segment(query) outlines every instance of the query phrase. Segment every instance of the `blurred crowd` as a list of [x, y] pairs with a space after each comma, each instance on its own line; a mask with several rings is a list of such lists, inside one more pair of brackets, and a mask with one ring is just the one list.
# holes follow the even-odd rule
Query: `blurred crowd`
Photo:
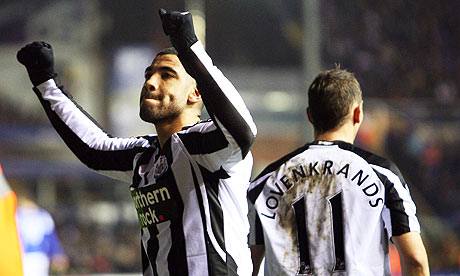
[[84, 274], [117, 272], [118, 273], [132, 273], [141, 271], [141, 254], [139, 243], [139, 225], [122, 223], [116, 225], [106, 226], [102, 226], [94, 223], [88, 224], [76, 222], [70, 223], [62, 221], [60, 235], [65, 238], [62, 242], [67, 254], [69, 255], [70, 265], [66, 274]]
[[460, 53], [457, 48], [460, 43], [460, 20], [458, 16], [460, 12], [460, 2], [455, 0], [447, 0], [433, 1], [425, 0], [413, 2], [409, 1], [350, 1], [329, 0], [322, 1], [323, 25], [323, 59], [326, 64], [333, 64], [339, 62], [355, 73], [362, 86], [365, 95], [386, 98], [430, 98], [447, 105], [458, 102], [460, 85]]

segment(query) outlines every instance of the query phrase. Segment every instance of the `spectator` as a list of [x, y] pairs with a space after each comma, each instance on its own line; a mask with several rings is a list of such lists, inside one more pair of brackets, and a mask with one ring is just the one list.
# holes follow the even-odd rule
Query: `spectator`
[[61, 273], [65, 272], [68, 268], [69, 264], [68, 258], [62, 248], [56, 232], [54, 221], [51, 215], [44, 209], [38, 206], [32, 199], [28, 191], [22, 187], [18, 189], [18, 223], [24, 249], [23, 262], [24, 276], [46, 276], [50, 274], [50, 271]]

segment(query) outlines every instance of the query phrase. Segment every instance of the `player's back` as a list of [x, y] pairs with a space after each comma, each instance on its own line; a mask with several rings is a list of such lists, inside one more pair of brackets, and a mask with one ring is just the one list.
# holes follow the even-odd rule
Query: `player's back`
[[[397, 169], [389, 170], [390, 164], [384, 159], [342, 142], [315, 142], [297, 150], [274, 163], [261, 173], [251, 185], [248, 195], [250, 206], [254, 205], [257, 212], [250, 210], [250, 218], [253, 225], [251, 232], [251, 243], [256, 244], [255, 239], [263, 240], [266, 250], [265, 271], [266, 275], [390, 275], [386, 229], [400, 233], [400, 227], [419, 227], [417, 220], [411, 221], [411, 215], [415, 216], [415, 206], [411, 204], [404, 205], [402, 198], [410, 196]], [[393, 215], [390, 219], [390, 213], [398, 212], [398, 208], [405, 216]], [[391, 191], [391, 196], [385, 193]], [[262, 227], [253, 226], [257, 224]]]

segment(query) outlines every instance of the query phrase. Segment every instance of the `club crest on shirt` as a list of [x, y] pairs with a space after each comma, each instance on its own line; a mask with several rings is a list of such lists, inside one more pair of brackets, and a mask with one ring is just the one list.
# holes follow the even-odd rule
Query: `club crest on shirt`
[[168, 167], [167, 158], [163, 155], [158, 158], [153, 167], [153, 170], [154, 178], [157, 179], [167, 171]]

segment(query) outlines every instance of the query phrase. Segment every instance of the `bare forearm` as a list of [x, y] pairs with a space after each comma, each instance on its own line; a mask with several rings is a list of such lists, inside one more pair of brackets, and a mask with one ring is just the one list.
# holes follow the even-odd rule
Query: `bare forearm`
[[399, 253], [403, 276], [423, 276], [430, 275], [429, 270], [428, 259], [426, 251], [419, 233], [413, 232], [409, 232], [397, 237], [393, 237], [393, 240]]
[[430, 275], [428, 265], [428, 263], [424, 264], [425, 263], [414, 263], [408, 262], [406, 263], [401, 261], [402, 269], [402, 275], [405, 276], [421, 276]]

